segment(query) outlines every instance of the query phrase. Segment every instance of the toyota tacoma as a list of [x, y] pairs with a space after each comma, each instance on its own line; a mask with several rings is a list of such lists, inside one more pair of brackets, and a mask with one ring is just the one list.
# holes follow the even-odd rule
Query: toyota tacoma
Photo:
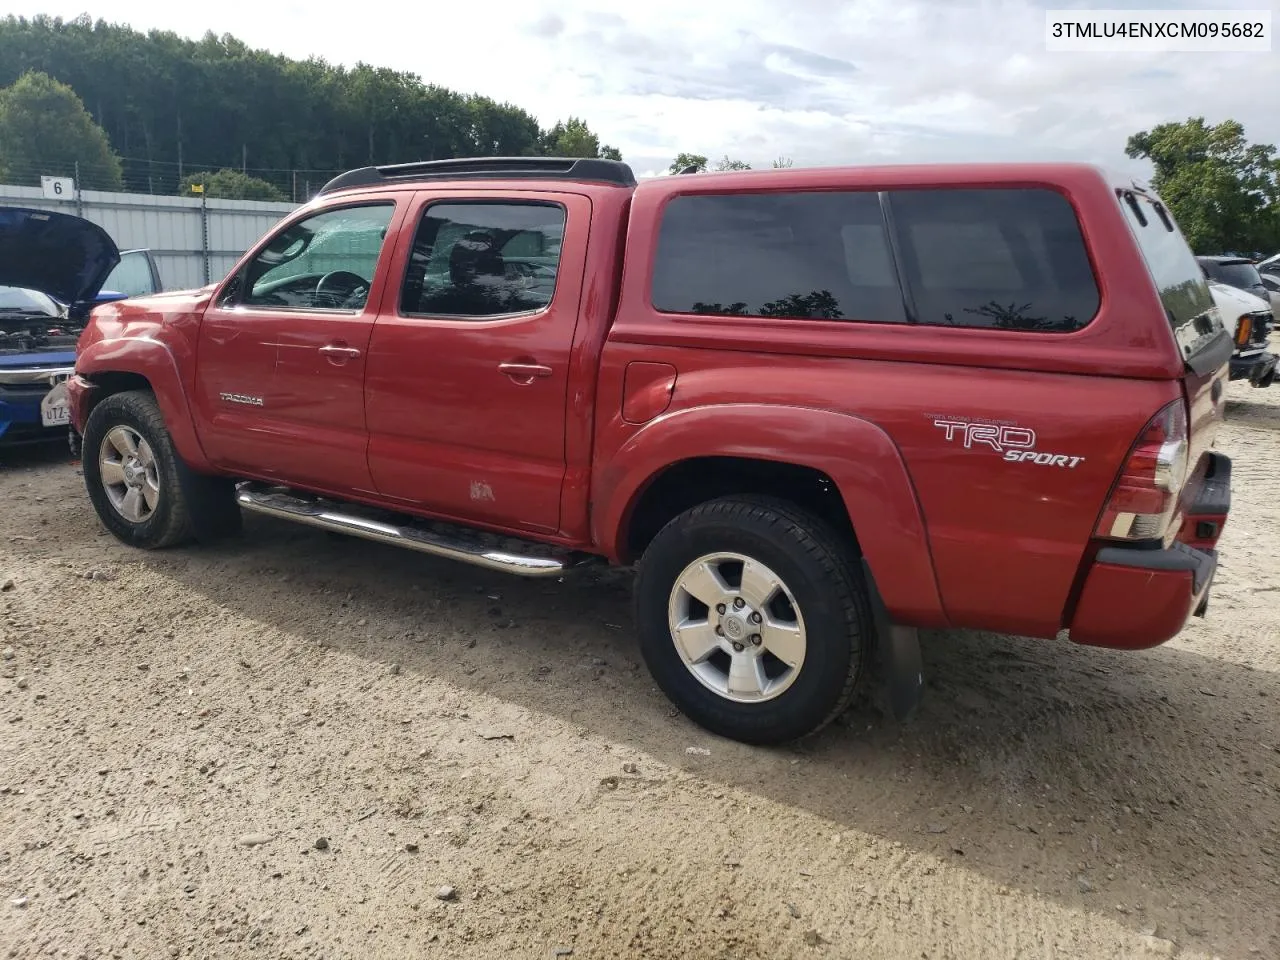
[[1160, 197], [1135, 183], [1080, 164], [921, 165], [675, 175], [638, 182], [623, 162], [492, 157], [364, 168], [342, 174], [254, 246], [223, 280], [201, 289], [95, 307], [67, 387], [74, 429], [83, 435], [86, 490], [104, 526], [125, 543], [147, 549], [233, 534], [245, 510], [526, 576], [557, 576], [591, 558], [636, 568], [635, 617], [642, 653], [659, 686], [688, 716], [711, 731], [752, 743], [781, 743], [813, 732], [841, 713], [872, 674], [882, 677], [896, 715], [909, 715], [921, 691], [917, 628], [975, 628], [1133, 651], [1164, 643], [1205, 610], [1230, 500], [1230, 459], [1213, 449], [1233, 345], [1195, 259]]

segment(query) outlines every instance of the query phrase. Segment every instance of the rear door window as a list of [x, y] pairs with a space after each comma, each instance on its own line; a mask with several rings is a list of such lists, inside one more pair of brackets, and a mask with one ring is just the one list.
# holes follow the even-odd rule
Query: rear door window
[[474, 201], [470, 202], [436, 202], [427, 207], [417, 230], [401, 295], [401, 312], [410, 316], [439, 316], [480, 321], [542, 311], [551, 304], [555, 290], [566, 223], [566, 208], [550, 202]]
[[1062, 195], [1047, 189], [931, 189], [892, 191], [889, 195], [905, 278], [920, 324], [1063, 333], [1080, 329], [1091, 321], [1100, 307], [1100, 295], [1073, 207]]

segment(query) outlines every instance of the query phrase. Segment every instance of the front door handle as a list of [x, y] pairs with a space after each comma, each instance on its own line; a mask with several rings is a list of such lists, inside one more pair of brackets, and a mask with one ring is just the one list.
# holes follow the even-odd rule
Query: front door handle
[[341, 362], [346, 359], [353, 359], [361, 356], [361, 351], [357, 348], [352, 347], [340, 344], [332, 344], [319, 348], [319, 352], [332, 362]]
[[526, 384], [532, 382], [536, 378], [550, 377], [553, 371], [551, 367], [533, 362], [526, 362], [512, 361], [499, 364], [498, 370], [515, 381]]

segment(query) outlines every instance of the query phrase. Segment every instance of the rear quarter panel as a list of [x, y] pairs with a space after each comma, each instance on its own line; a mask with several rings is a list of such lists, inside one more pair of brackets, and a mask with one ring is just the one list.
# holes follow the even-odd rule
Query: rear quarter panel
[[[738, 352], [728, 366], [718, 351], [609, 344], [606, 367], [613, 372], [634, 358], [670, 363], [679, 370], [671, 407], [650, 426], [630, 424], [621, 418], [621, 386], [611, 375], [602, 379], [600, 461], [596, 499], [606, 528], [617, 511], [609, 506], [637, 480], [618, 465], [630, 463], [646, 438], [656, 465], [662, 454], [706, 455], [712, 452], [796, 461], [828, 472], [839, 486], [863, 550], [891, 613], [900, 622], [926, 626], [955, 625], [1050, 637], [1058, 631], [1101, 508], [1123, 458], [1152, 411], [1178, 394], [1174, 383], [990, 370], [976, 378], [972, 369], [838, 358], [797, 358]], [[1078, 459], [1074, 466], [1004, 458], [1029, 448], [1007, 445], [1000, 452], [982, 440], [965, 445], [966, 430], [944, 425], [963, 422], [1014, 429], [1005, 435], [1024, 445], [1028, 428], [1035, 434], [1031, 453]], [[695, 430], [663, 435], [688, 411], [709, 410]], [[716, 417], [736, 403], [751, 406], [749, 418]], [[835, 429], [832, 414], [868, 426], [866, 431]]]

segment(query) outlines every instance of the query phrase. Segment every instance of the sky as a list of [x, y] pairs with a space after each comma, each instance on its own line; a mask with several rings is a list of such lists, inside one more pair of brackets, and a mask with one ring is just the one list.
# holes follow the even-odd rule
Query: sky
[[[101, 0], [87, 10], [95, 18], [198, 37], [210, 29], [295, 58], [316, 55], [347, 66], [362, 62], [414, 72], [426, 81], [520, 105], [546, 126], [571, 115], [581, 116], [643, 176], [659, 172], [681, 151], [742, 159], [757, 167], [785, 155], [799, 166], [933, 161], [1081, 159], [1144, 175], [1147, 167], [1123, 156], [1128, 135], [1163, 122], [1203, 115], [1209, 122], [1239, 119], [1251, 141], [1280, 143], [1280, 112], [1273, 106], [1280, 81], [1280, 44], [1270, 53], [1093, 53], [1045, 51], [1045, 8], [1271, 9], [1278, 28], [1277, 0], [1137, 0], [1047, 0], [643, 0], [625, 5], [586, 0], [493, 0], [412, 4], [393, 15], [391, 3], [365, 7], [326, 0], [221, 0], [216, 4], [145, 0]], [[5, 12], [73, 17], [87, 11], [83, 2], [9, 0]]]

